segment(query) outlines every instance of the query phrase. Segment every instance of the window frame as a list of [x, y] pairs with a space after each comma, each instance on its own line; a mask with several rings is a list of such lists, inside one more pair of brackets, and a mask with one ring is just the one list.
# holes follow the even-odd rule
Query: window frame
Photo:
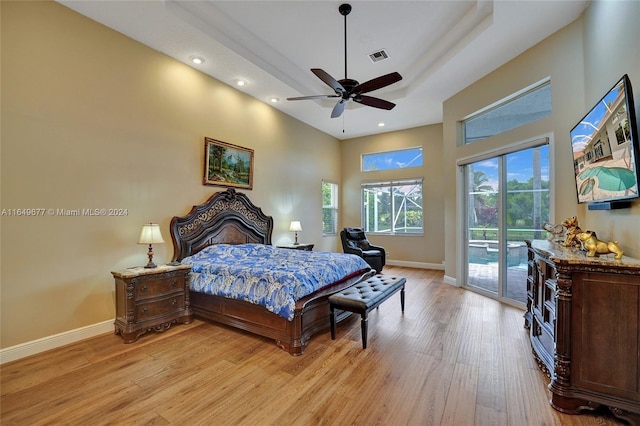
[[[552, 106], [551, 78], [547, 77], [518, 91], [472, 113], [465, 117], [459, 122], [460, 134], [459, 145], [462, 146], [473, 144], [500, 134], [504, 133], [533, 122], [551, 116], [553, 105]], [[471, 140], [467, 140], [467, 124], [472, 121], [489, 114], [520, 100], [525, 97], [547, 88], [549, 88], [549, 109], [548, 114], [529, 121], [519, 123], [514, 126], [510, 127], [482, 137]], [[495, 117], [493, 120], [496, 121]]]
[[[410, 147], [386, 151], [371, 152], [367, 153], [362, 153], [360, 157], [361, 165], [361, 172], [371, 172], [391, 170], [397, 170], [418, 167], [422, 167], [424, 164], [424, 148], [421, 146], [413, 146], [415, 147]], [[365, 160], [367, 156], [387, 155], [391, 156], [397, 153], [408, 151], [413, 151], [418, 149], [420, 152], [420, 158], [421, 160], [419, 164], [413, 164], [410, 162], [406, 164], [411, 164], [409, 165], [401, 167], [392, 167], [381, 169], [365, 169], [366, 162]]]
[[[329, 180], [322, 180], [321, 194], [322, 196], [322, 236], [334, 236], [338, 234], [339, 202], [339, 185], [336, 183]], [[325, 232], [325, 223], [324, 219], [325, 215], [325, 209], [332, 209], [333, 221], [333, 232]], [[324, 200], [324, 189], [325, 185], [330, 185], [331, 190], [331, 196], [330, 194], [331, 201], [331, 205], [325, 205]]]
[[[424, 178], [415, 178], [397, 179], [368, 182], [361, 182], [361, 221], [363, 229], [368, 233], [381, 235], [404, 236], [423, 236], [425, 232], [424, 209]], [[389, 231], [372, 230], [366, 218], [367, 212], [367, 208], [365, 204], [366, 199], [365, 194], [365, 190], [370, 190], [373, 188], [386, 188], [390, 194], [394, 193], [393, 188], [400, 186], [408, 186], [411, 185], [418, 185], [420, 188], [420, 194], [422, 203], [420, 207], [421, 213], [420, 221], [421, 221], [419, 231], [413, 232], [396, 232], [396, 220], [393, 216], [398, 216], [395, 204], [395, 197], [390, 197], [390, 210], [393, 214], [391, 218], [390, 229]]]

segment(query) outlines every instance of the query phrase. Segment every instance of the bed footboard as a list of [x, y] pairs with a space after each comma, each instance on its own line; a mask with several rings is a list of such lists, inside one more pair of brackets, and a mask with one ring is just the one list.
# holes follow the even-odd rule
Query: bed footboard
[[[263, 307], [246, 302], [215, 296], [191, 292], [191, 306], [195, 316], [214, 322], [250, 332], [265, 337], [273, 339], [277, 345], [294, 356], [302, 355], [312, 335], [322, 331], [329, 330], [330, 323], [329, 318], [330, 313], [328, 301], [329, 296], [374, 275], [375, 271], [371, 270], [319, 291], [304, 298], [297, 302], [295, 315], [293, 320], [289, 321], [269, 311]], [[351, 312], [338, 312], [336, 321], [341, 321], [349, 317]]]

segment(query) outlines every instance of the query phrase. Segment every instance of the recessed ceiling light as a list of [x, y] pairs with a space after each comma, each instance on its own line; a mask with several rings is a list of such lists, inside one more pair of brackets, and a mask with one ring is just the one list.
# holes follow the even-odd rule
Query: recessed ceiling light
[[275, 97], [270, 97], [269, 100], [271, 103], [275, 103], [279, 102], [279, 98]]
[[197, 56], [191, 56], [190, 59], [193, 63], [199, 65], [199, 64], [203, 64], [205, 61], [205, 59], [201, 57]]
[[384, 127], [385, 125], [385, 123], [383, 122], [379, 122], [378, 125], [378, 127]]
[[234, 80], [236, 85], [241, 87], [246, 85], [247, 83], [246, 81], [239, 79], [235, 79], [237, 80]]

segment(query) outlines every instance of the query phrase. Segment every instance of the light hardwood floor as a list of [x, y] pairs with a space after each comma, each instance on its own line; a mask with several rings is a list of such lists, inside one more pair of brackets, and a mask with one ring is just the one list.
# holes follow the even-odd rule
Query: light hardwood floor
[[385, 273], [407, 277], [405, 314], [401, 314], [398, 294], [370, 314], [368, 349], [361, 349], [359, 316], [338, 325], [337, 340], [331, 341], [329, 331], [313, 336], [304, 355], [295, 358], [275, 346], [271, 340], [197, 320], [189, 325], [178, 325], [161, 334], [146, 334], [137, 343], [125, 345], [119, 336], [107, 334], [1, 366], [1, 425], [98, 425], [102, 424], [251, 425], [605, 425], [620, 424], [606, 413], [572, 416], [559, 413], [548, 404], [547, 381], [534, 362], [522, 318], [523, 312], [482, 296], [444, 283], [442, 272], [386, 266]]

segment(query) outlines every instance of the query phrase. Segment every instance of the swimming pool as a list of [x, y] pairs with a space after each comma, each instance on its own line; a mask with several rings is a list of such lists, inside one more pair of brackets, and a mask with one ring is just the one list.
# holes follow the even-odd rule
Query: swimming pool
[[[468, 247], [468, 259], [469, 263], [484, 264], [497, 263], [499, 254], [498, 242], [493, 240], [470, 240]], [[509, 242], [507, 245], [507, 266], [515, 266], [527, 263], [527, 248], [525, 242]]]

